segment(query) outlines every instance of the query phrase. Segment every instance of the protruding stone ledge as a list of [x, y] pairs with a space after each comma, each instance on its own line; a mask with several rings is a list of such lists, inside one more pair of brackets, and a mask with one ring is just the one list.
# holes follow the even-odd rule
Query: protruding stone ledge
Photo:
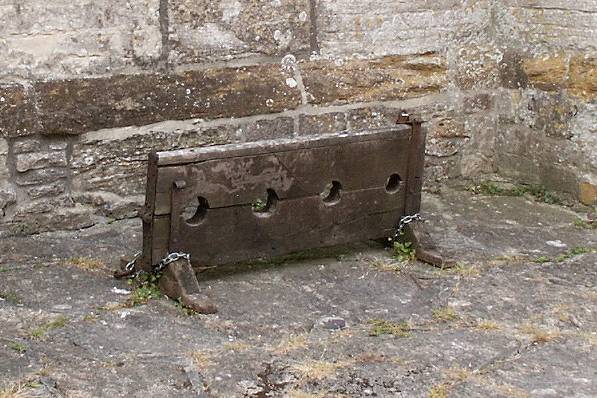
[[148, 75], [118, 76], [107, 78], [44, 82], [36, 84], [40, 116], [44, 123], [44, 134], [74, 134], [106, 128], [148, 124], [165, 120], [178, 120], [194, 118], [211, 119], [273, 113], [295, 108], [300, 104], [300, 94], [297, 89], [288, 87], [285, 82], [288, 75], [276, 64], [258, 66], [190, 71], [176, 75]]
[[447, 66], [444, 58], [434, 53], [428, 53], [410, 56], [390, 56], [368, 60], [351, 60], [338, 64], [333, 61], [307, 61], [300, 64], [304, 84], [309, 96], [310, 102], [316, 104], [342, 104], [356, 102], [401, 100], [436, 93], [447, 86]]

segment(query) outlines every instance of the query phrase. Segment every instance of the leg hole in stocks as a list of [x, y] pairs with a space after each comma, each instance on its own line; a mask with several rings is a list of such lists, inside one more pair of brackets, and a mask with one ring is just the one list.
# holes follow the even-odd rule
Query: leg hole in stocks
[[204, 221], [207, 214], [207, 210], [209, 209], [209, 204], [206, 198], [199, 196], [191, 201], [185, 208], [182, 215], [186, 223], [190, 225], [198, 225]]
[[333, 181], [329, 184], [327, 184], [323, 191], [320, 194], [320, 196], [326, 205], [334, 205], [338, 203], [341, 199], [341, 195], [342, 185], [337, 181]]

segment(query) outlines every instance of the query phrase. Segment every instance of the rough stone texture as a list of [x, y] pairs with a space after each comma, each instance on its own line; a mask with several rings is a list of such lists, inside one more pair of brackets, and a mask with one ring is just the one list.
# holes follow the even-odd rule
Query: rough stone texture
[[581, 0], [572, 2], [565, 0], [508, 0], [500, 2], [500, 6], [496, 8], [495, 18], [499, 21], [498, 37], [502, 40], [507, 40], [510, 46], [519, 48], [523, 53], [532, 54], [540, 54], [551, 51], [555, 48], [577, 51], [594, 51], [597, 47], [595, 39], [595, 32], [597, 28], [597, 9], [593, 0]]
[[19, 172], [24, 172], [29, 170], [45, 168], [53, 166], [67, 166], [66, 152], [53, 151], [51, 152], [36, 152], [16, 155], [16, 170]]
[[[0, 0], [0, 135], [7, 150], [0, 157], [1, 223], [27, 223], [27, 214], [77, 213], [64, 219], [65, 227], [135, 216], [143, 198], [146, 158], [149, 151], [231, 142], [391, 126], [402, 109], [420, 117], [428, 130], [425, 190], [436, 191], [449, 179], [506, 178], [571, 193], [586, 202], [587, 187], [597, 185], [596, 22], [597, 7], [593, 1], [533, 0], [402, 1], [292, 0], [257, 1], [241, 0], [133, 0], [118, 4], [109, 1], [61, 0], [47, 4], [37, 0]], [[42, 220], [20, 230], [36, 232], [36, 226], [60, 228], [60, 216], [50, 222]]]
[[300, 64], [306, 91], [312, 103], [319, 104], [338, 104], [354, 102], [385, 101], [402, 99], [435, 93], [446, 87], [447, 83], [446, 74], [447, 69], [444, 58], [434, 53], [429, 53], [416, 56], [388, 56], [374, 60], [354, 60], [343, 62], [339, 65], [332, 61], [323, 61], [307, 62]]
[[[454, 270], [440, 270], [421, 263], [399, 263], [379, 246], [361, 245], [302, 255], [302, 260], [283, 259], [273, 263], [256, 262], [199, 273], [200, 287], [219, 305], [218, 315], [186, 315], [175, 302], [159, 297], [133, 307], [124, 306], [133, 287], [110, 276], [120, 256], [133, 254], [141, 245], [140, 221], [130, 219], [75, 232], [61, 232], [0, 240], [0, 320], [3, 334], [0, 343], [0, 383], [20, 382], [27, 394], [43, 397], [65, 396], [156, 397], [302, 397], [307, 396], [380, 397], [430, 397], [432, 393], [457, 397], [591, 397], [597, 394], [595, 375], [597, 312], [596, 287], [597, 235], [591, 230], [575, 228], [574, 219], [585, 216], [561, 207], [530, 202], [524, 198], [479, 196], [446, 190], [441, 196], [424, 195], [423, 205], [432, 237], [462, 265]], [[408, 325], [404, 337], [372, 333], [372, 320]], [[316, 325], [324, 317], [342, 318], [347, 326], [341, 331], [327, 330]], [[588, 253], [558, 257], [580, 246]], [[54, 327], [42, 327], [57, 318]]]
[[582, 182], [580, 185], [580, 198], [581, 202], [588, 206], [593, 206], [597, 205], [597, 185], [594, 185], [587, 182]]
[[288, 87], [285, 81], [288, 76], [279, 65], [271, 65], [191, 71], [177, 75], [153, 75], [117, 76], [109, 78], [47, 82], [37, 83], [40, 116], [43, 120], [44, 134], [73, 134], [107, 128], [135, 125], [143, 125], [165, 120], [180, 120], [200, 117], [210, 119], [272, 113], [296, 107], [301, 99], [298, 90]]
[[114, 2], [110, 0], [88, 1], [57, 0], [49, 2], [38, 0], [20, 1], [0, 1], [0, 78], [15, 76], [26, 78], [48, 77], [52, 78], [85, 74], [93, 75], [114, 73], [129, 68], [143, 68], [156, 62], [161, 52], [161, 40], [159, 16], [159, 0], [131, 0], [124, 2]]
[[294, 124], [293, 119], [285, 117], [241, 122], [234, 125], [226, 124], [219, 125], [194, 121], [161, 123], [143, 128], [129, 128], [84, 134], [73, 146], [71, 167], [73, 195], [76, 201], [92, 205], [100, 209], [100, 213], [113, 218], [123, 218], [123, 215], [134, 216], [144, 200], [147, 161], [147, 157], [150, 151], [165, 150], [273, 138], [288, 138], [292, 136]]
[[591, 54], [580, 54], [573, 57], [570, 61], [568, 83], [568, 93], [573, 96], [580, 98], [587, 102], [594, 102], [597, 97], [597, 56], [596, 52]]
[[9, 183], [10, 173], [7, 162], [9, 147], [8, 142], [4, 139], [0, 137], [0, 220], [1, 222], [5, 215], [5, 209], [16, 202], [16, 193], [13, 185]]
[[249, 0], [234, 1], [228, 0], [208, 1], [168, 0], [171, 48], [170, 62], [177, 64], [242, 58], [257, 54], [270, 55], [283, 55], [287, 53], [304, 53], [310, 50], [310, 8], [308, 0], [253, 1]]
[[393, 54], [409, 54], [433, 51], [442, 51], [456, 40], [471, 41], [476, 37], [484, 35], [490, 12], [489, 1], [460, 1], [454, 0], [442, 1], [418, 0], [403, 2], [382, 0], [368, 5], [356, 1], [344, 0], [319, 0], [317, 4], [318, 43], [323, 57], [343, 57], [355, 54], [366, 56], [383, 56]]
[[3, 137], [25, 135], [38, 130], [37, 120], [34, 111], [34, 106], [32, 97], [29, 90], [18, 84], [4, 84], [0, 83], [0, 119], [2, 122], [0, 125], [0, 136]]

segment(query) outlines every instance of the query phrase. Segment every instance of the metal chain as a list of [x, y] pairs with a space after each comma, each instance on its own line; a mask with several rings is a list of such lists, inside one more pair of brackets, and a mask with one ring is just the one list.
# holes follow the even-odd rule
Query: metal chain
[[139, 257], [140, 257], [141, 253], [140, 251], [134, 255], [133, 259], [132, 259], [125, 265], [124, 270], [132, 273], [133, 272], [135, 271], [136, 266], [136, 262]]
[[[180, 259], [183, 258], [187, 260], [190, 264], [190, 254], [181, 252], [173, 252], [167, 254], [158, 264], [152, 271], [153, 274], [156, 274], [160, 272], [171, 263]], [[137, 252], [134, 256], [124, 267], [122, 273], [115, 273], [118, 278], [125, 277], [132, 279], [136, 278], [145, 271], [136, 269], [136, 263], [140, 256], [142, 252]]]
[[421, 217], [420, 213], [416, 213], [412, 215], [408, 215], [401, 217], [397, 227], [396, 226], [395, 232], [393, 238], [390, 238], [390, 240], [397, 240], [402, 233], [403, 230], [405, 226], [413, 222], [417, 221], [421, 221], [425, 220]]
[[158, 273], [162, 271], [165, 267], [171, 263], [180, 259], [182, 258], [186, 259], [190, 264], [190, 255], [189, 253], [177, 252], [173, 252], [171, 253], [170, 253], [160, 261], [158, 265], [154, 268], [153, 273]]

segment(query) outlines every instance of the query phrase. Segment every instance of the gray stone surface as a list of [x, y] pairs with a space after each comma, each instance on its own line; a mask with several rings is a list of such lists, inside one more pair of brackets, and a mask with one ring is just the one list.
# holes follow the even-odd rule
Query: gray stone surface
[[[143, 200], [146, 154], [151, 151], [256, 139], [373, 128], [392, 124], [402, 108], [422, 118], [427, 128], [426, 190], [437, 191], [441, 183], [455, 179], [504, 179], [540, 185], [569, 194], [589, 206], [597, 205], [596, 30], [597, 6], [594, 1], [534, 0], [359, 1], [337, 0], [132, 0], [124, 2], [79, 0], [44, 2], [40, 0], [0, 0], [0, 155], [1, 229], [11, 228], [16, 216], [57, 202], [47, 215], [68, 213], [75, 203], [83, 209], [75, 218], [89, 216], [85, 223], [134, 216]], [[79, 224], [57, 218], [50, 224], [59, 229]], [[37, 232], [35, 223], [17, 228]]]
[[259, 54], [268, 55], [284, 55], [288, 53], [308, 53], [310, 46], [310, 8], [308, 0], [252, 1], [248, 0], [234, 1], [229, 0], [207, 1], [169, 0], [169, 22], [171, 47], [170, 62], [180, 64], [241, 58]]
[[156, 61], [161, 52], [161, 40], [159, 16], [159, 0], [135, 0], [115, 3], [109, 0], [102, 0], [93, 2], [58, 0], [50, 2], [35, 0], [31, 1], [1, 1], [0, 6], [0, 36], [4, 37], [0, 44], [0, 77], [17, 76], [25, 78], [36, 77], [53, 77], [80, 75], [95, 75], [119, 72], [131, 67], [141, 68]]
[[[423, 208], [433, 238], [461, 264], [453, 270], [438, 270], [421, 263], [397, 263], [385, 250], [373, 244], [361, 244], [295, 256], [293, 260], [254, 263], [227, 267], [199, 274], [201, 288], [220, 305], [218, 315], [185, 315], [175, 303], [162, 297], [134, 307], [120, 307], [128, 298], [132, 287], [110, 276], [120, 255], [129, 255], [141, 247], [140, 221], [130, 220], [101, 225], [77, 232], [60, 232], [0, 240], [0, 323], [0, 383], [21, 382], [22, 388], [39, 396], [248, 397], [329, 397], [554, 396], [589, 397], [597, 395], [596, 317], [597, 237], [595, 230], [577, 228], [573, 222], [580, 216], [567, 208], [537, 203], [518, 197], [489, 197], [447, 190], [440, 195], [425, 195]], [[371, 320], [408, 324], [410, 329], [403, 337], [372, 332]], [[348, 326], [339, 332], [315, 327], [320, 318], [333, 315], [344, 319]]]

